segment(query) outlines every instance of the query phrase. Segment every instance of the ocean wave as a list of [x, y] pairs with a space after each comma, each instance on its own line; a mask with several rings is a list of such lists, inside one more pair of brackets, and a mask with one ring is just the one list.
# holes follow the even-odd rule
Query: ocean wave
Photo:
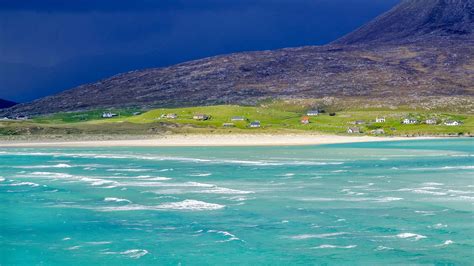
[[213, 174], [211, 173], [198, 173], [194, 174], [190, 174], [189, 176], [198, 177], [203, 177], [210, 176]]
[[411, 192], [417, 194], [425, 194], [441, 196], [447, 195], [448, 194], [444, 192], [432, 191], [434, 189], [440, 189], [438, 188], [401, 188], [403, 189], [399, 189], [396, 191], [405, 192]]
[[108, 169], [105, 171], [114, 172], [141, 172], [152, 171], [152, 169], [144, 169], [128, 168], [111, 168], [113, 169]]
[[432, 226], [428, 226], [428, 228], [432, 228], [437, 229], [445, 228], [449, 227], [445, 224], [440, 223], [436, 224]]
[[331, 198], [315, 197], [311, 197], [309, 198], [297, 198], [297, 200], [305, 201], [326, 202], [330, 202], [334, 201], [335, 202], [339, 201], [344, 202], [369, 202], [384, 203], [403, 200], [403, 198], [393, 197], [379, 197], [375, 198], [361, 197], [340, 198]]
[[65, 250], [76, 250], [81, 248], [83, 246], [78, 245], [77, 246], [73, 246], [68, 248], [65, 248]]
[[252, 191], [245, 191], [232, 189], [228, 188], [220, 187], [212, 187], [214, 188], [199, 191], [198, 193], [213, 194], [250, 194], [255, 193]]
[[106, 207], [98, 208], [97, 210], [106, 212], [113, 211], [128, 211], [151, 210], [186, 210], [195, 211], [216, 210], [221, 209], [226, 206], [218, 204], [203, 202], [204, 201], [190, 200], [188, 199], [180, 202], [173, 202], [165, 203], [155, 206], [150, 206], [135, 204], [131, 204], [123, 206], [111, 207]]
[[423, 168], [411, 168], [405, 170], [415, 171], [419, 171], [434, 170], [470, 170], [474, 169], [474, 166], [472, 165], [469, 165], [465, 166], [445, 166], [441, 167]]
[[18, 183], [13, 183], [8, 185], [11, 186], [27, 186], [36, 187], [40, 186], [39, 184], [31, 182], [20, 182]]
[[392, 248], [384, 246], [379, 246], [374, 250], [377, 251], [392, 250], [395, 248]]
[[221, 159], [213, 158], [215, 159], [208, 159], [185, 157], [162, 156], [152, 155], [124, 154], [114, 154], [80, 153], [71, 153], [49, 152], [2, 152], [0, 155], [32, 156], [46, 156], [63, 157], [84, 158], [107, 159], [129, 159], [142, 160], [165, 161], [176, 161], [200, 163], [221, 164], [253, 165], [256, 166], [279, 166], [292, 165], [296, 166], [301, 165], [339, 165], [345, 163], [340, 161], [332, 162], [310, 161], [303, 161], [291, 158], [294, 161], [262, 160], [243, 160]]
[[426, 236], [418, 234], [412, 233], [401, 233], [395, 236], [396, 237], [402, 239], [411, 239], [415, 241], [419, 241], [418, 240], [427, 238]]
[[220, 241], [216, 241], [219, 242], [228, 242], [232, 241], [241, 240], [233, 234], [226, 231], [210, 230], [209, 230], [206, 232], [212, 233], [216, 233], [222, 235], [226, 237], [228, 237], [228, 239]]
[[423, 185], [430, 186], [441, 186], [445, 185], [443, 183], [431, 182], [427, 182], [423, 183]]
[[314, 249], [350, 249], [355, 248], [358, 246], [356, 245], [340, 246], [334, 245], [325, 244], [315, 247], [312, 248]]
[[4, 177], [0, 176], [0, 182], [2, 182], [6, 180]]
[[224, 205], [217, 204], [194, 200], [183, 200], [185, 201], [178, 202], [164, 203], [158, 206], [160, 209], [164, 209], [185, 210], [199, 210], [197, 211], [206, 210], [216, 210], [221, 209], [225, 207]]
[[122, 202], [133, 203], [129, 200], [127, 199], [117, 198], [111, 197], [108, 197], [104, 198], [104, 201], [107, 202]]
[[102, 254], [115, 254], [124, 255], [130, 258], [137, 259], [146, 255], [149, 253], [147, 250], [143, 249], [131, 249], [121, 252], [102, 252]]
[[443, 243], [435, 246], [440, 247], [447, 246], [455, 243], [455, 242], [451, 240], [447, 240]]
[[12, 168], [23, 169], [39, 169], [56, 168], [71, 168], [72, 166], [68, 164], [62, 163], [58, 163], [60, 164], [50, 165], [41, 165], [23, 166], [16, 166]]
[[46, 172], [31, 172], [33, 173], [26, 174], [16, 175], [16, 177], [25, 178], [34, 177], [38, 177], [58, 179], [64, 179], [70, 181], [83, 182], [88, 183], [93, 186], [99, 186], [108, 185], [109, 188], [118, 186], [118, 182], [98, 177], [78, 176], [64, 173]]
[[86, 244], [91, 245], [105, 245], [113, 243], [110, 241], [94, 241], [96, 242], [92, 241], [94, 242], [86, 242]]
[[334, 233], [316, 234], [304, 234], [292, 236], [290, 237], [291, 239], [300, 240], [311, 239], [315, 238], [322, 239], [327, 238], [331, 238], [337, 236], [350, 234], [346, 232], [336, 232], [338, 233]]

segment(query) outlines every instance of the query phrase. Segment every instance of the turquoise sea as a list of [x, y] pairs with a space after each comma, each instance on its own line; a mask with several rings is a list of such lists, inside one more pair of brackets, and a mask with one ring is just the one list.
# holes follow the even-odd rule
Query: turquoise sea
[[88, 148], [0, 148], [0, 265], [296, 265], [326, 264], [331, 265], [443, 264], [472, 265], [474, 258], [474, 139], [440, 139], [394, 142], [346, 144], [298, 147]]

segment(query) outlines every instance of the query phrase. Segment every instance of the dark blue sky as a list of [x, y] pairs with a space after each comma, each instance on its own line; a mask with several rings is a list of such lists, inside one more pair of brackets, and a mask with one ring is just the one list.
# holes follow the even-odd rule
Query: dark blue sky
[[262, 50], [296, 46], [325, 44], [355, 29], [396, 4], [398, 0], [173, 0], [73, 0], [0, 0], [0, 97], [17, 101], [27, 101], [54, 93], [129, 70], [165, 66], [189, 60], [220, 54], [253, 50]]

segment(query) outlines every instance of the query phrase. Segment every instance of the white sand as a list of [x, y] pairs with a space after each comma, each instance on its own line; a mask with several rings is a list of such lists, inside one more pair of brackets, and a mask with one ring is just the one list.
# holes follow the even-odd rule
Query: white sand
[[334, 144], [339, 143], [369, 142], [380, 141], [390, 141], [416, 139], [428, 139], [428, 137], [417, 138], [399, 137], [382, 137], [360, 136], [313, 135], [309, 134], [292, 134], [282, 135], [256, 134], [252, 135], [248, 134], [216, 135], [207, 134], [205, 135], [176, 135], [158, 136], [155, 138], [139, 139], [123, 140], [93, 140], [77, 141], [73, 140], [67, 141], [57, 141], [45, 140], [37, 141], [33, 140], [27, 141], [0, 141], [0, 147], [154, 147], [177, 146], [280, 146], [303, 145]]

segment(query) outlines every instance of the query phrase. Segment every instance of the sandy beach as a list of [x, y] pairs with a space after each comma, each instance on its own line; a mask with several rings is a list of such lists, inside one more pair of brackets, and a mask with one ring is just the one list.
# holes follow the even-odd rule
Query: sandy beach
[[170, 135], [145, 138], [114, 140], [0, 140], [0, 147], [152, 147], [195, 146], [282, 146], [305, 145], [335, 144], [340, 143], [370, 142], [391, 141], [421, 139], [429, 139], [430, 137], [388, 137], [354, 136], [321, 135], [303, 134], [272, 135], [266, 134], [258, 134], [212, 135], [208, 134], [206, 135]]

